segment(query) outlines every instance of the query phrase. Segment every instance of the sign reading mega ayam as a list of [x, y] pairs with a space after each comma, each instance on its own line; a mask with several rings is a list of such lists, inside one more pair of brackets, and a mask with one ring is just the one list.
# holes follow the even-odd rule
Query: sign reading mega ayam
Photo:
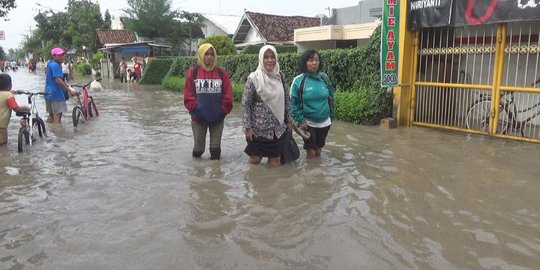
[[398, 85], [398, 70], [399, 48], [398, 43], [399, 39], [400, 9], [400, 0], [383, 0], [383, 13], [381, 35], [381, 87], [392, 87]]

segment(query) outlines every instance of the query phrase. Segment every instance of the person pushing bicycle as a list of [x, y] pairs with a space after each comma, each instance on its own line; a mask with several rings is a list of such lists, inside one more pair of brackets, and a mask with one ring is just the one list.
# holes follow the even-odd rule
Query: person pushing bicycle
[[11, 114], [11, 110], [20, 111], [28, 111], [29, 107], [25, 105], [19, 105], [11, 92], [12, 86], [12, 82], [11, 77], [7, 74], [0, 74], [0, 145], [6, 145], [8, 136], [7, 129]]
[[61, 64], [62, 64], [65, 52], [62, 48], [52, 48], [51, 53], [53, 59], [47, 63], [46, 70], [45, 100], [46, 104], [46, 109], [48, 114], [47, 123], [61, 123], [62, 114], [68, 111], [66, 100], [71, 96], [77, 96], [77, 91], [70, 89], [63, 79], [63, 74]]

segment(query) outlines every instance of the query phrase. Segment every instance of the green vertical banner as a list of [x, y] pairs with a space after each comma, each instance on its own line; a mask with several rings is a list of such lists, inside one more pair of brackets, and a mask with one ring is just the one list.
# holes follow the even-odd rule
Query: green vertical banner
[[383, 0], [383, 11], [381, 35], [381, 87], [392, 87], [398, 85], [398, 78], [399, 42], [400, 11], [400, 0]]

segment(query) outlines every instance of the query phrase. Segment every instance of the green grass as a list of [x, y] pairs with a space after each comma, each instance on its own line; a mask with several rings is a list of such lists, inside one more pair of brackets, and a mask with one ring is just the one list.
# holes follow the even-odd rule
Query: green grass
[[185, 82], [185, 79], [177, 76], [166, 76], [162, 81], [162, 86], [166, 89], [176, 91], [183, 91], [184, 86]]

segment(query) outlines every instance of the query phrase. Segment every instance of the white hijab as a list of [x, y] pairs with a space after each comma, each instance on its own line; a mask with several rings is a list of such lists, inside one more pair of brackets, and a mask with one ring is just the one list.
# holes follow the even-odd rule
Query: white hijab
[[[257, 93], [266, 105], [267, 105], [278, 120], [280, 124], [284, 124], [285, 106], [284, 101], [285, 101], [283, 84], [281, 80], [280, 69], [278, 61], [278, 56], [275, 48], [270, 45], [264, 45], [259, 52], [259, 63], [257, 69], [248, 76], [254, 84]], [[274, 54], [276, 59], [276, 66], [271, 70], [266, 70], [263, 62], [264, 58], [264, 54], [267, 50], [271, 50]]]

